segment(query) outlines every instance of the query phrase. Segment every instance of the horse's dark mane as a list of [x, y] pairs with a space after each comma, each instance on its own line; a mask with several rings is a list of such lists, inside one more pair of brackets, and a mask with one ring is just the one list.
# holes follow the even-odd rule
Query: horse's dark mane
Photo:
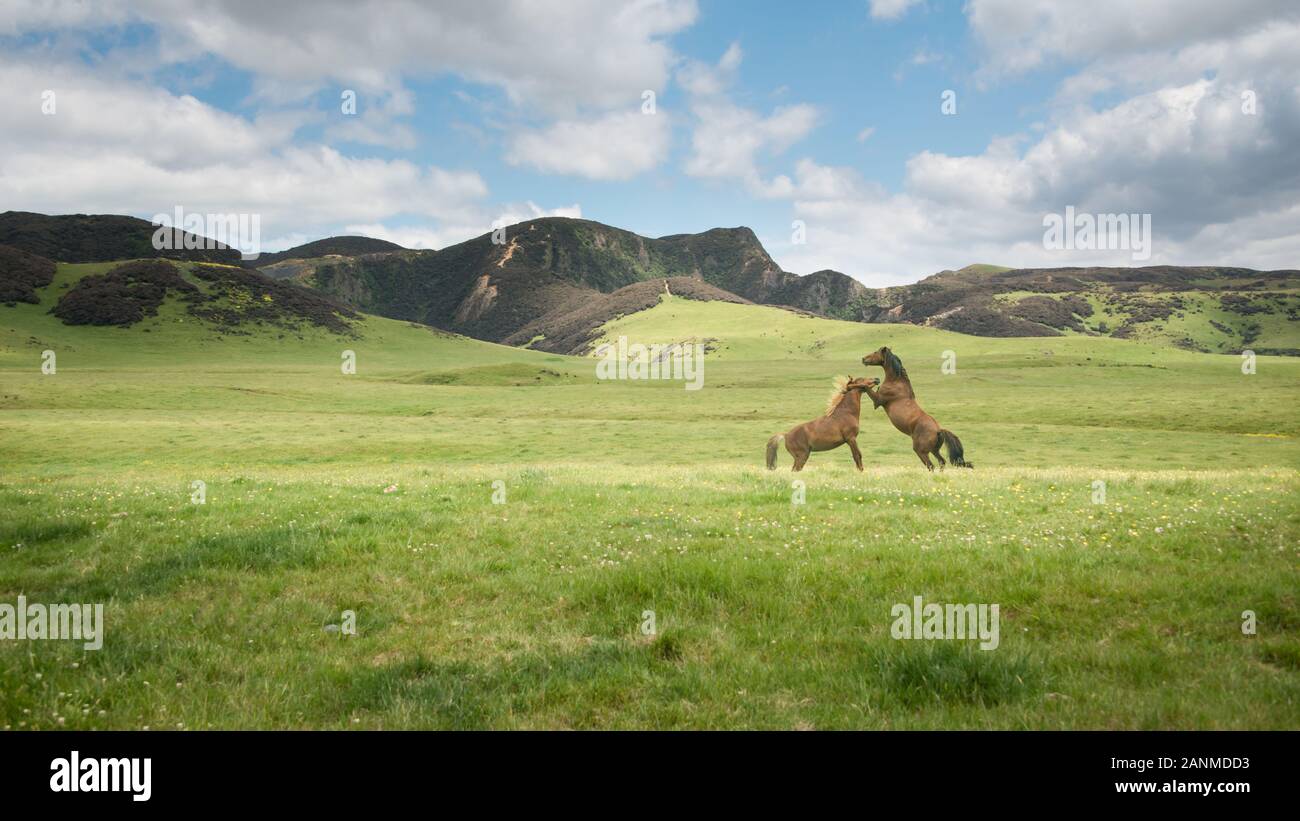
[[890, 369], [894, 371], [896, 375], [902, 378], [909, 378], [900, 358], [890, 350], [886, 355]]

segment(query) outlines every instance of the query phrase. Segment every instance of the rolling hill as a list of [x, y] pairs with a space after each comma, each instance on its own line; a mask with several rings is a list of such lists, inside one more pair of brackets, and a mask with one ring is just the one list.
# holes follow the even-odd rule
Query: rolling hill
[[[154, 249], [153, 237], [157, 227], [148, 221], [134, 217], [117, 215], [47, 215], [29, 212], [8, 211], [0, 214], [0, 244], [59, 262], [94, 262], [159, 257], [237, 264], [242, 260], [239, 251], [183, 231], [172, 230], [171, 249]], [[215, 248], [186, 248], [187, 244], [196, 245], [200, 239], [204, 245], [217, 244]]]
[[372, 313], [416, 321], [486, 340], [524, 344], [552, 352], [581, 353], [589, 347], [592, 333], [614, 312], [649, 303], [647, 298], [668, 289], [691, 298], [784, 305], [829, 316], [839, 316], [852, 301], [866, 295], [868, 289], [845, 275], [825, 271], [804, 278], [779, 269], [749, 228], [714, 229], [700, 234], [684, 234], [652, 239], [590, 221], [564, 218], [543, 218], [507, 227], [503, 243], [494, 243], [492, 233], [437, 251], [399, 251], [281, 262], [267, 272], [284, 275]]
[[[1053, 336], [1075, 334], [1141, 339], [1204, 352], [1236, 352], [1249, 347], [1264, 353], [1300, 355], [1300, 333], [1295, 322], [1300, 310], [1300, 270], [1262, 271], [1221, 267], [1188, 267], [1015, 269], [985, 264], [937, 273], [911, 285], [871, 290], [843, 273], [825, 269], [802, 277], [779, 269], [750, 229], [742, 227], [652, 239], [590, 221], [546, 217], [507, 228], [505, 243], [493, 244], [491, 233], [439, 251], [395, 251], [284, 261], [265, 269], [377, 314], [421, 322], [483, 339], [577, 355], [590, 349], [598, 326], [609, 318], [609, 310], [629, 310], [663, 288], [663, 280], [693, 279], [709, 288], [678, 285], [669, 291], [700, 300], [720, 299], [788, 307], [829, 318], [867, 322], [923, 325], [980, 336]], [[653, 280], [661, 284], [651, 288], [639, 285]]]
[[980, 336], [1048, 336], [1080, 334], [1143, 340], [1197, 351], [1226, 353], [1251, 348], [1258, 353], [1300, 355], [1300, 270], [1265, 271], [1220, 267], [1153, 266], [1138, 268], [1084, 268], [1014, 269], [980, 265], [938, 273], [915, 284], [877, 291], [862, 318], [870, 322], [901, 322], [937, 327]]
[[404, 250], [402, 246], [390, 241], [361, 236], [335, 236], [307, 243], [278, 252], [263, 253], [248, 261], [249, 266], [259, 268], [269, 275], [276, 276], [277, 264], [289, 260], [310, 260], [332, 256], [340, 256], [349, 257], [364, 254]]
[[546, 358], [543, 354], [487, 343], [416, 324], [361, 314], [320, 294], [234, 266], [182, 261], [140, 260], [128, 262], [60, 264], [46, 285], [33, 287], [33, 299], [0, 306], [0, 366], [38, 373], [43, 350], [55, 351], [59, 370], [86, 368], [201, 369], [219, 362], [255, 364], [257, 368], [297, 367], [339, 373], [342, 351], [353, 350], [364, 368], [399, 365], [406, 368], [499, 366], [524, 363], [530, 380]]
[[741, 227], [649, 238], [588, 220], [545, 217], [507, 227], [497, 243], [491, 233], [440, 250], [412, 250], [367, 237], [332, 237], [245, 261], [232, 249], [157, 252], [151, 247], [152, 224], [131, 217], [74, 215], [53, 217], [19, 212], [0, 214], [0, 253], [0, 297], [7, 301], [31, 298], [26, 282], [42, 264], [21, 253], [55, 262], [90, 262], [162, 256], [245, 266], [273, 279], [306, 287], [352, 309], [395, 319], [416, 322], [478, 339], [558, 353], [582, 354], [591, 350], [601, 326], [617, 316], [651, 308], [665, 291], [689, 299], [770, 305], [839, 320], [918, 325], [989, 337], [1104, 336], [1139, 340], [1201, 352], [1229, 353], [1249, 349], [1262, 354], [1300, 355], [1300, 270], [1258, 271], [1243, 268], [1176, 266], [1011, 269], [986, 263], [940, 272], [908, 285], [871, 290], [843, 273], [827, 269], [802, 276], [781, 270], [750, 229]]

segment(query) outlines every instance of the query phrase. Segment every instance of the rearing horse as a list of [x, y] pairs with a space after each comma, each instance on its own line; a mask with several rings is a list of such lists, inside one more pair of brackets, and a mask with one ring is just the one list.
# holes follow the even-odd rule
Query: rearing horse
[[940, 427], [934, 418], [922, 410], [915, 400], [915, 394], [902, 362], [887, 346], [862, 358], [863, 365], [879, 365], [884, 369], [886, 378], [877, 390], [865, 389], [877, 409], [883, 405], [891, 422], [898, 430], [912, 437], [914, 451], [929, 471], [935, 469], [928, 455], [933, 455], [939, 462], [941, 470], [946, 463], [940, 454], [940, 445], [947, 444], [949, 457], [954, 466], [972, 468], [972, 464], [965, 461], [962, 444], [955, 434]]

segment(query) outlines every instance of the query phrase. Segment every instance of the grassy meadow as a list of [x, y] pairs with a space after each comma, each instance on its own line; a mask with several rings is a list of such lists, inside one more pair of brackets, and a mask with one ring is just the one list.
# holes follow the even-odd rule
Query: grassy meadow
[[[709, 345], [703, 390], [686, 392], [680, 382], [597, 382], [593, 360], [500, 347], [369, 316], [351, 337], [270, 328], [220, 335], [172, 303], [133, 329], [64, 326], [47, 312], [63, 283], [110, 266], [64, 265], [38, 305], [0, 306], [0, 602], [104, 602], [106, 632], [102, 651], [68, 641], [0, 641], [0, 728], [1300, 728], [1300, 359], [1259, 356], [1254, 375], [1242, 374], [1240, 358], [1085, 336], [992, 340], [915, 327], [834, 322], [768, 308], [667, 298], [658, 307], [609, 323], [604, 335], [643, 343], [697, 340]], [[867, 373], [860, 356], [884, 344], [904, 358], [922, 405], [961, 438], [976, 469], [928, 474], [880, 411], [863, 410], [861, 475], [846, 448], [815, 455], [798, 476], [782, 451], [776, 473], [761, 468], [765, 439], [822, 412], [832, 376]], [[1001, 645], [983, 652], [973, 642], [892, 640], [890, 608], [920, 595], [928, 602], [999, 604]], [[356, 613], [356, 635], [335, 629], [347, 609]], [[41, 374], [41, 352], [56, 351], [57, 373]], [[356, 352], [356, 374], [340, 372], [343, 351]], [[1257, 634], [1242, 634], [1244, 610], [1256, 613]], [[940, 372], [945, 351], [956, 357], [956, 373]], [[194, 481], [205, 483], [205, 503], [192, 503]]]

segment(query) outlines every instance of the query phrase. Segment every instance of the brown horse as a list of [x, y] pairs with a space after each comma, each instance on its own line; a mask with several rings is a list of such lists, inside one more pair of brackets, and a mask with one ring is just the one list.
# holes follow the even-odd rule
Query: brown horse
[[836, 380], [836, 388], [829, 400], [825, 415], [795, 427], [783, 434], [776, 434], [767, 441], [766, 465], [769, 470], [775, 469], [778, 445], [784, 442], [786, 449], [794, 458], [793, 471], [800, 471], [813, 451], [827, 451], [848, 443], [858, 470], [863, 471], [862, 456], [856, 442], [859, 426], [861, 393], [881, 383], [878, 379], [845, 377]]
[[939, 462], [941, 470], [946, 463], [940, 454], [940, 446], [946, 443], [950, 460], [954, 466], [972, 468], [972, 464], [965, 461], [962, 444], [955, 434], [940, 427], [933, 417], [922, 410], [915, 400], [915, 395], [906, 371], [900, 359], [886, 346], [862, 358], [863, 365], [879, 365], [884, 369], [886, 377], [878, 391], [866, 389], [876, 408], [884, 406], [889, 419], [898, 430], [912, 437], [914, 451], [929, 471], [935, 469], [928, 455], [933, 455]]

